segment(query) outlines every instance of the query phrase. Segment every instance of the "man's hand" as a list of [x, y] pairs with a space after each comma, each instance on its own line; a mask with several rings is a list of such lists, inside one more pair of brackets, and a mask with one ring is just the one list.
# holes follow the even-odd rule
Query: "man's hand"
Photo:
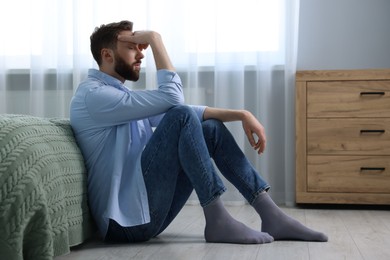
[[164, 69], [175, 71], [164, 45], [161, 37], [159, 33], [152, 31], [137, 31], [133, 33], [132, 32], [128, 33], [122, 33], [118, 36], [118, 40], [121, 41], [129, 42], [137, 44], [139, 49], [143, 50], [151, 46], [157, 70]]
[[154, 38], [159, 37], [160, 37], [158, 33], [151, 31], [138, 31], [134, 32], [124, 32], [119, 35], [118, 38], [119, 41], [129, 42], [137, 44], [139, 46], [140, 50], [144, 50], [153, 42]]
[[263, 153], [265, 151], [266, 145], [266, 139], [265, 130], [263, 126], [261, 124], [252, 114], [248, 112], [244, 117], [242, 121], [242, 125], [246, 135], [252, 147], [256, 150], [259, 155]]

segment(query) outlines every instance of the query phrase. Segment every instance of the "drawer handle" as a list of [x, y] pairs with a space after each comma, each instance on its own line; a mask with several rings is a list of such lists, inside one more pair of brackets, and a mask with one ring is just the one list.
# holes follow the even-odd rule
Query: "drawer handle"
[[385, 92], [360, 92], [361, 97], [362, 96], [373, 95], [381, 95], [381, 96], [385, 95]]
[[385, 171], [386, 168], [384, 167], [362, 167], [361, 166], [360, 171]]
[[360, 132], [361, 134], [370, 133], [384, 134], [385, 132], [385, 130], [370, 130], [362, 129], [364, 130], [360, 130]]

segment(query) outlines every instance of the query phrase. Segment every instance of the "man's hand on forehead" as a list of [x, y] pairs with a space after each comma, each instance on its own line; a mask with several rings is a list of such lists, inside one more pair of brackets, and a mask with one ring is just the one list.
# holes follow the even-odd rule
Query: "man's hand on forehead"
[[157, 70], [164, 69], [172, 71], [176, 71], [170, 59], [166, 50], [160, 34], [154, 31], [136, 31], [130, 36], [131, 32], [123, 35], [121, 32], [118, 37], [118, 41], [137, 43], [140, 50], [144, 50], [150, 46], [152, 50], [155, 63]]
[[148, 32], [146, 31], [138, 31], [134, 32], [128, 31], [122, 31], [118, 36], [118, 40], [123, 42], [127, 42], [131, 43], [136, 44], [141, 51], [147, 49], [150, 43], [150, 41], [148, 38]]

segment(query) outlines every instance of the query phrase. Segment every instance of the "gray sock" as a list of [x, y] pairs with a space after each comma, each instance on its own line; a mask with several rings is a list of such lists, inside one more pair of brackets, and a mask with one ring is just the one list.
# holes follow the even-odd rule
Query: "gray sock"
[[242, 223], [234, 219], [228, 212], [225, 208], [220, 198], [218, 198], [208, 205], [203, 208], [206, 221], [205, 234], [205, 238], [207, 242], [222, 243], [256, 244], [269, 243], [273, 241], [273, 239], [269, 234], [251, 229]]
[[273, 201], [268, 194], [269, 193], [263, 192], [257, 197], [252, 205], [261, 217], [262, 223], [262, 231], [268, 233], [273, 236], [275, 240], [294, 240], [315, 241], [324, 242], [328, 241], [328, 237], [324, 234], [310, 229], [302, 224], [296, 220], [286, 215]]

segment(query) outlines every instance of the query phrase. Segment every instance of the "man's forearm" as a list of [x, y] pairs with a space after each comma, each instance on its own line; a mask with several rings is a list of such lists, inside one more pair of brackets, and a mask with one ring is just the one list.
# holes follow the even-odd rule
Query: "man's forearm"
[[204, 120], [211, 119], [217, 119], [223, 122], [234, 121], [241, 121], [245, 133], [252, 147], [260, 154], [264, 152], [266, 145], [266, 138], [264, 128], [261, 124], [253, 115], [253, 114], [246, 110], [236, 110], [207, 107], [204, 112], [203, 116]]
[[164, 69], [172, 71], [176, 71], [171, 61], [164, 45], [162, 39], [160, 35], [156, 33], [154, 33], [150, 44], [151, 46], [157, 70]]
[[247, 117], [249, 112], [245, 110], [240, 110], [226, 109], [210, 107], [206, 107], [205, 111], [203, 116], [204, 120], [210, 119], [212, 118], [217, 119], [223, 122], [236, 121], [242, 121]]

